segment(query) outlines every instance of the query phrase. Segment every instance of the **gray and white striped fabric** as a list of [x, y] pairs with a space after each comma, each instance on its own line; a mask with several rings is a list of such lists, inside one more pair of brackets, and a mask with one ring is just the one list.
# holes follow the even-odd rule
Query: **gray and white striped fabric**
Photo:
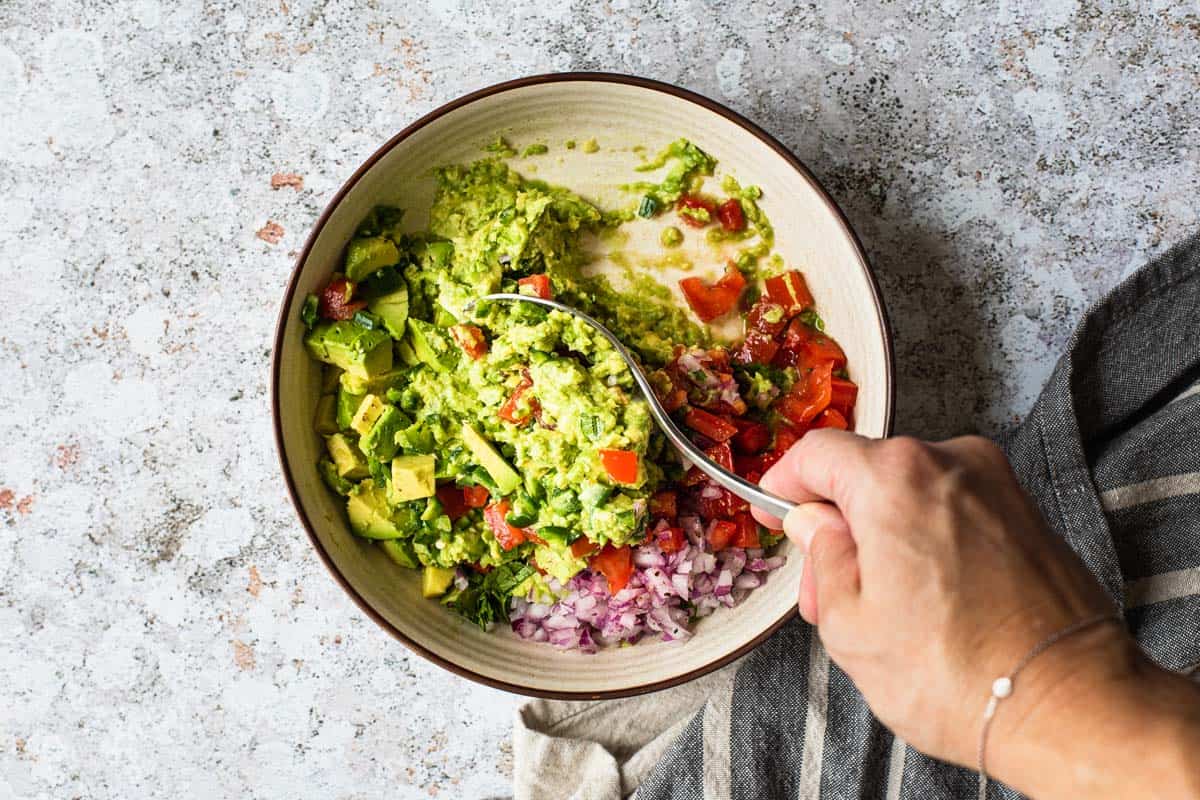
[[[1087, 313], [1029, 418], [1003, 442], [1012, 463], [1054, 531], [1066, 538], [1124, 610], [1129, 628], [1154, 660], [1173, 671], [1192, 672], [1200, 661], [1200, 239], [1193, 239], [1140, 270]], [[828, 658], [810, 627], [796, 621], [755, 651], [732, 677], [731, 698], [707, 704], [636, 791], [638, 800], [758, 800], [765, 798], [969, 798], [976, 790], [976, 774], [921, 756], [876, 722], [852, 683]], [[1017, 797], [1007, 786], [992, 785], [990, 797]]]

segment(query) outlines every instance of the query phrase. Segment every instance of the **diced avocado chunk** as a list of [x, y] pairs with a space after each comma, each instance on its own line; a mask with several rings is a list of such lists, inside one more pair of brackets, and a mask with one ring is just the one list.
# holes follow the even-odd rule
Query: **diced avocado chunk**
[[389, 499], [393, 504], [430, 497], [435, 494], [435, 473], [436, 461], [435, 456], [422, 454], [396, 456], [392, 461], [392, 477]]
[[347, 246], [344, 267], [344, 271], [348, 280], [355, 282], [361, 281], [382, 267], [393, 265], [399, 261], [400, 255], [398, 248], [391, 240], [380, 236], [374, 237], [361, 237], [352, 239]]
[[353, 488], [354, 484], [344, 478], [339, 474], [337, 466], [333, 462], [327, 458], [321, 458], [318, 463], [318, 470], [323, 480], [329, 488], [338, 494], [344, 496], [348, 495]]
[[408, 451], [419, 453], [433, 453], [437, 445], [434, 433], [425, 423], [418, 422], [398, 432], [395, 437], [398, 445]]
[[386, 405], [383, 410], [367, 433], [363, 434], [359, 442], [360, 449], [367, 455], [380, 461], [391, 460], [397, 451], [396, 433], [411, 425], [411, 420], [402, 412], [394, 406]]
[[371, 429], [383, 413], [386, 405], [378, 395], [372, 394], [367, 394], [362, 399], [351, 420], [350, 427], [361, 436], [365, 436]]
[[451, 370], [457, 361], [458, 350], [441, 331], [432, 324], [415, 318], [408, 320], [409, 338], [413, 351], [419, 360], [442, 372]]
[[405, 339], [397, 343], [396, 349], [402, 362], [406, 365], [412, 367], [418, 366], [421, 362], [410, 344], [409, 340]]
[[338, 392], [337, 398], [336, 419], [339, 430], [345, 430], [350, 429], [356, 411], [365, 395], [350, 392], [343, 385]]
[[380, 540], [379, 544], [391, 560], [400, 566], [410, 569], [417, 569], [420, 565], [412, 545], [410, 541], [399, 539]]
[[382, 322], [385, 329], [393, 338], [399, 340], [404, 336], [409, 307], [407, 287], [402, 283], [397, 290], [374, 299], [370, 301], [368, 307], [370, 311], [378, 316]]
[[510, 494], [522, 485], [521, 477], [504, 459], [489, 441], [485, 438], [470, 424], [464, 423], [462, 427], [462, 436], [464, 443], [475, 459], [487, 472], [503, 495]]
[[349, 372], [344, 372], [340, 379], [340, 385], [350, 392], [360, 396], [370, 393], [382, 395], [402, 379], [408, 372], [407, 368], [402, 366], [396, 369], [390, 369], [369, 377], [357, 375]]
[[565, 585], [572, 577], [587, 566], [587, 559], [575, 556], [568, 547], [537, 546], [535, 558], [538, 565], [548, 575], [555, 578]]
[[326, 438], [326, 446], [340, 476], [352, 480], [357, 480], [367, 477], [369, 473], [367, 462], [356, 445], [349, 440], [344, 434], [336, 433]]
[[331, 394], [337, 392], [339, 385], [339, 378], [342, 373], [341, 369], [335, 366], [327, 365], [322, 369], [322, 381], [321, 394]]
[[373, 481], [365, 480], [352, 491], [347, 500], [347, 512], [352, 528], [357, 535], [373, 539], [394, 539], [402, 536], [402, 531], [391, 518], [391, 512], [383, 490], [377, 488]]
[[440, 597], [448, 590], [455, 577], [455, 570], [433, 566], [426, 566], [422, 572], [421, 588], [423, 597], [428, 598]]
[[337, 433], [339, 429], [337, 422], [336, 406], [337, 399], [333, 394], [319, 396], [314, 421], [314, 427], [318, 434], [327, 435]]
[[368, 329], [350, 320], [319, 323], [305, 337], [305, 344], [309, 352], [315, 359], [341, 368], [356, 375], [370, 377], [390, 370], [392, 366], [392, 339], [383, 329]]

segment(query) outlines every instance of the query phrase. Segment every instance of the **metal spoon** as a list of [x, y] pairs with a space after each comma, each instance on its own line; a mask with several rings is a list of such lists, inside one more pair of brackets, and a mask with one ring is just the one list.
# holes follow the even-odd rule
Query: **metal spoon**
[[675, 424], [657, 397], [645, 374], [627, 349], [611, 331], [592, 317], [576, 309], [553, 300], [527, 295], [508, 293], [497, 293], [483, 296], [466, 306], [470, 310], [477, 302], [492, 301], [514, 301], [525, 302], [561, 311], [585, 322], [605, 337], [628, 366], [649, 407], [654, 420], [672, 444], [712, 480], [742, 499], [782, 520], [797, 504], [762, 489], [714, 462]]

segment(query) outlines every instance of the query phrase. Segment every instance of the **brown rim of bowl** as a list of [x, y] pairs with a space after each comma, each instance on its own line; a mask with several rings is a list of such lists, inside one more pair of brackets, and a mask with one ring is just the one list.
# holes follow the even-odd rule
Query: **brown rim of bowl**
[[276, 327], [271, 360], [271, 405], [276, 448], [290, 499], [311, 542], [328, 570], [361, 610], [395, 638], [420, 655], [459, 676], [498, 689], [527, 696], [561, 700], [612, 699], [650, 693], [682, 684], [725, 666], [751, 651], [797, 614], [794, 606], [747, 644], [703, 666], [673, 678], [617, 690], [597, 692], [551, 691], [531, 688], [486, 677], [442, 658], [400, 632], [370, 605], [343, 576], [321, 544], [298, 496], [286, 456], [279, 410], [280, 354], [299, 274], [315, 242], [334, 209], [370, 168], [394, 147], [421, 128], [456, 109], [491, 95], [534, 85], [568, 82], [596, 82], [628, 85], [671, 95], [712, 111], [748, 131], [782, 157], [814, 187], [852, 242], [867, 278], [883, 328], [888, 389], [883, 436], [891, 434], [895, 410], [894, 353], [890, 323], [875, 275], [859, 239], [842, 210], [813, 174], [792, 152], [758, 125], [716, 101], [686, 89], [654, 80], [616, 73], [594, 72], [568, 72], [530, 76], [500, 83], [464, 95], [428, 113], [399, 132], [362, 163], [328, 203], [307, 238], [290, 277]]

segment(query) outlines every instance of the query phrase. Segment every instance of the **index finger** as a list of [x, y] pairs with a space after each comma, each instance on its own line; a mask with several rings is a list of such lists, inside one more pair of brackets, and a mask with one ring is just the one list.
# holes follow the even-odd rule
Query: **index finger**
[[[818, 429], [807, 433], [785, 453], [781, 459], [767, 471], [760, 482], [761, 487], [780, 496], [797, 502], [830, 501], [842, 508], [848, 501], [856, 476], [864, 473], [869, 463], [869, 449], [874, 441], [853, 433], [834, 429]], [[752, 514], [760, 522], [775, 531], [783, 526], [779, 519], [759, 509], [753, 509]]]

